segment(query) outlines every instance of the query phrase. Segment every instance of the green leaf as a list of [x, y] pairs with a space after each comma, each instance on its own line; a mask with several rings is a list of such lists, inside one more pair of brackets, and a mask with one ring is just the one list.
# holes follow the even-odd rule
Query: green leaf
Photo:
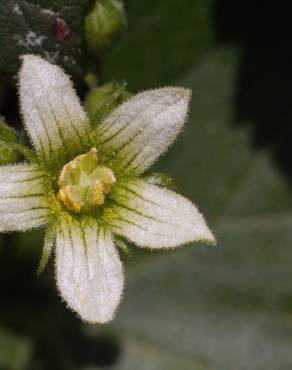
[[0, 0], [0, 74], [11, 75], [15, 77], [20, 65], [19, 56], [29, 53], [38, 54], [50, 61], [63, 66], [72, 76], [80, 78], [83, 72], [84, 58], [82, 54], [83, 42], [83, 20], [87, 10], [92, 2], [91, 0], [21, 0], [17, 1], [13, 0]]
[[20, 155], [19, 150], [16, 149], [15, 144], [16, 144], [18, 140], [18, 136], [15, 130], [14, 130], [5, 124], [4, 120], [0, 115], [0, 165], [17, 162], [16, 161], [20, 158]]
[[[124, 355], [122, 356], [118, 365], [113, 367], [114, 370], [129, 370], [133, 369], [146, 370], [168, 370], [172, 369], [197, 370], [211, 370], [210, 368], [206, 367], [200, 359], [191, 360], [175, 353], [170, 354], [168, 350], [161, 349], [146, 341], [130, 336], [124, 338], [123, 346]], [[99, 368], [91, 368], [91, 370], [96, 370]]]
[[214, 0], [186, 0], [182, 2], [175, 0], [158, 0], [136, 1], [131, 0], [127, 3], [128, 31], [118, 47], [100, 59], [103, 67], [103, 80], [115, 79], [120, 80], [126, 79], [132, 92], [142, 89], [157, 87], [170, 83], [174, 78], [190, 68], [214, 45], [213, 17], [214, 9]]
[[16, 131], [7, 125], [5, 123], [3, 117], [0, 116], [0, 139], [6, 142], [17, 142], [18, 138]]
[[27, 369], [28, 364], [32, 354], [32, 345], [28, 339], [19, 337], [7, 331], [0, 327], [0, 369], [11, 370], [22, 370]]
[[112, 328], [121, 343], [121, 356], [113, 370], [137, 369], [137, 361], [141, 357], [141, 368], [149, 357], [150, 369], [202, 369], [215, 370], [238, 369], [260, 370], [289, 369], [292, 363], [291, 349], [292, 337], [292, 268], [292, 192], [286, 181], [275, 168], [268, 152], [256, 152], [251, 147], [251, 131], [233, 125], [234, 101], [240, 57], [236, 50], [219, 48], [208, 55], [197, 65], [174, 83], [193, 88], [193, 97], [189, 121], [183, 134], [162, 161], [158, 170], [168, 174], [180, 183], [182, 193], [198, 204], [217, 236], [218, 246], [214, 248], [194, 245], [168, 252], [134, 251], [135, 257], [126, 261], [127, 282], [123, 302]]

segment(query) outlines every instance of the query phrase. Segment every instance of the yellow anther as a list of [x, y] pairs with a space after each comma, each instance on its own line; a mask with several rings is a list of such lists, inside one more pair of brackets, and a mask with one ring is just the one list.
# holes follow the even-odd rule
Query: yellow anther
[[59, 190], [58, 197], [65, 205], [69, 210], [79, 213], [81, 209], [81, 206], [74, 200], [71, 189], [69, 185], [67, 185]]
[[93, 147], [89, 152], [78, 156], [64, 166], [61, 172], [58, 183], [60, 188], [58, 194], [58, 198], [68, 210], [75, 212], [90, 211], [97, 206], [101, 206], [105, 201], [105, 195], [109, 193], [113, 184], [117, 181], [111, 169], [98, 164], [97, 149]]
[[102, 205], [104, 203], [105, 197], [104, 192], [104, 188], [100, 180], [96, 180], [95, 185], [95, 193], [94, 198], [95, 196], [95, 201], [96, 205]]

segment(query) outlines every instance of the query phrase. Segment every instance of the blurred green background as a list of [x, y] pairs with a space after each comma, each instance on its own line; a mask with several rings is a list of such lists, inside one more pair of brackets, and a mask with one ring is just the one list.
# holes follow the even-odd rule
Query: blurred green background
[[[127, 4], [128, 30], [115, 49], [101, 58], [99, 67], [101, 83], [113, 79], [128, 81], [128, 89], [133, 92], [165, 85], [178, 85], [191, 87], [193, 96], [188, 123], [175, 144], [154, 169], [175, 178], [179, 191], [198, 204], [219, 240], [216, 248], [198, 245], [161, 253], [133, 248], [133, 258], [122, 257], [126, 266], [126, 286], [122, 303], [115, 321], [109, 325], [91, 326], [82, 323], [64, 306], [55, 288], [53, 259], [42, 277], [36, 277], [36, 270], [41, 251], [43, 236], [39, 233], [2, 235], [0, 241], [0, 370], [94, 370], [101, 369], [124, 370], [292, 370], [292, 200], [291, 177], [292, 172], [291, 131], [292, 116], [291, 69], [292, 49], [287, 8], [266, 5], [257, 8], [252, 1], [190, 0], [129, 0]], [[0, 95], [0, 112], [8, 118], [15, 116], [16, 91], [3, 89]]]

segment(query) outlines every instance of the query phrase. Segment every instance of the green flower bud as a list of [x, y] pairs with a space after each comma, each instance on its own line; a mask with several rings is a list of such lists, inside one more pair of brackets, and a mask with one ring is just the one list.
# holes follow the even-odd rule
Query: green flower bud
[[18, 140], [18, 136], [15, 130], [6, 125], [2, 117], [0, 115], [0, 165], [2, 165], [15, 162], [19, 159], [20, 155], [14, 144], [16, 144]]
[[85, 18], [85, 35], [89, 52], [95, 55], [99, 55], [101, 51], [103, 51], [111, 47], [119, 38], [121, 33], [124, 29], [126, 24], [126, 16], [124, 8], [123, 0], [97, 0], [92, 10]]
[[91, 89], [87, 96], [85, 103], [85, 107], [91, 122], [95, 125], [97, 124], [115, 108], [122, 103], [128, 99], [131, 95], [125, 88], [125, 84], [123, 84], [113, 81], [97, 88]]

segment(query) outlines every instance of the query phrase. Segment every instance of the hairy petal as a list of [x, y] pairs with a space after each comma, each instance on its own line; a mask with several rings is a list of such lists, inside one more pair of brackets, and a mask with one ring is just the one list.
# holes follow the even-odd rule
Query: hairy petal
[[49, 63], [40, 57], [32, 55], [25, 55], [19, 77], [19, 88], [21, 109], [26, 127], [33, 144], [40, 159], [47, 161], [57, 160], [63, 156], [75, 150], [77, 145], [82, 147], [88, 138], [88, 124], [87, 117], [73, 88], [72, 83], [67, 75], [58, 67]]
[[98, 128], [99, 140], [99, 146], [113, 155], [113, 165], [119, 172], [128, 173], [140, 174], [153, 164], [164, 151], [172, 144], [183, 125], [186, 118], [190, 96], [190, 90], [182, 88], [170, 87], [142, 92], [136, 95], [113, 111]]
[[203, 217], [198, 210], [190, 201], [174, 192], [145, 182], [141, 180], [132, 180], [116, 189], [115, 197], [118, 205], [108, 211], [106, 215], [107, 220], [113, 228], [114, 232], [127, 238], [131, 241], [142, 247], [157, 248], [172, 248], [189, 242], [200, 241], [210, 244], [215, 244], [215, 239], [208, 227]]
[[45, 176], [44, 172], [37, 165], [21, 164], [19, 165], [4, 166], [0, 167], [0, 232], [11, 231], [22, 231], [34, 228], [46, 224], [48, 216], [50, 212], [50, 207], [44, 186]]
[[57, 235], [56, 252], [56, 264], [57, 284], [62, 296], [70, 308], [76, 312], [84, 320], [93, 323], [104, 323], [112, 320], [113, 316], [121, 298], [123, 287], [123, 271], [121, 262], [110, 233], [99, 227], [95, 220], [91, 219], [87, 219], [81, 223], [76, 221], [71, 224], [61, 223], [59, 231]]

